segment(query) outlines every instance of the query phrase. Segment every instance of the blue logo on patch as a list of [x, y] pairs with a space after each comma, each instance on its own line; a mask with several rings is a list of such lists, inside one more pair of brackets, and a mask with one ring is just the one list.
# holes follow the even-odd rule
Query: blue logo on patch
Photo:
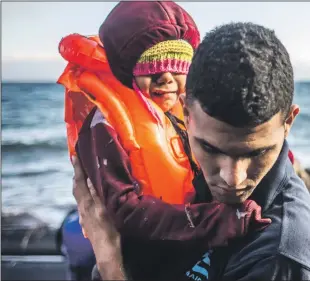
[[210, 256], [210, 255], [212, 252], [212, 250], [209, 251], [203, 255], [203, 259], [202, 259], [195, 264], [192, 268], [192, 269], [186, 272], [186, 275], [192, 280], [198, 281], [207, 280], [209, 279], [209, 271], [208, 271], [211, 265]]

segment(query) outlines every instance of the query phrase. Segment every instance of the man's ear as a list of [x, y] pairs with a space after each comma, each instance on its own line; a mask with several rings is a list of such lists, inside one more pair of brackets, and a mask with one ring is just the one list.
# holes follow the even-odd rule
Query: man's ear
[[285, 128], [285, 138], [287, 137], [293, 124], [296, 117], [299, 114], [300, 110], [299, 106], [295, 104], [291, 106], [289, 113], [286, 119], [284, 124]]

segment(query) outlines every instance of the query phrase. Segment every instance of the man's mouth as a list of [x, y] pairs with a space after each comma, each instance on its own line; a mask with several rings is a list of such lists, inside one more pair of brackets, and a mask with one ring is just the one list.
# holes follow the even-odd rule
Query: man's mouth
[[232, 196], [241, 196], [246, 193], [250, 191], [252, 188], [252, 186], [246, 186], [248, 187], [238, 189], [222, 187], [218, 187], [218, 193], [223, 194], [221, 195]]

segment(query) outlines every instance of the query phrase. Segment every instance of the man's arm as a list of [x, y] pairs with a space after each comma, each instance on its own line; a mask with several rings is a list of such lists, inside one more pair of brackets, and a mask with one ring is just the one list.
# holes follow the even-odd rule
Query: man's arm
[[[122, 258], [119, 249], [115, 249], [116, 251], [117, 252], [110, 253], [111, 259], [112, 260], [107, 261], [103, 260], [102, 262], [101, 259], [98, 255], [95, 255], [97, 261], [96, 265], [102, 280], [128, 280], [128, 279], [125, 274], [124, 269]], [[96, 244], [93, 247], [100, 250], [100, 244], [98, 247]]]
[[93, 248], [96, 259], [97, 268], [102, 279], [103, 280], [127, 280], [123, 268], [123, 264], [121, 250], [121, 242], [120, 235], [117, 231], [102, 201], [97, 194], [97, 193], [90, 181], [86, 182], [85, 178], [78, 159], [73, 156], [72, 161], [74, 171], [73, 190], [73, 194], [77, 202], [78, 212], [79, 210], [80, 224], [87, 233]]

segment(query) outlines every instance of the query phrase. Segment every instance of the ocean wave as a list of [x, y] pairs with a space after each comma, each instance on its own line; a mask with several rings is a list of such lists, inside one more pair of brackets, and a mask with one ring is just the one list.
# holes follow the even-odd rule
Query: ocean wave
[[14, 142], [3, 142], [2, 147], [2, 152], [5, 153], [9, 153], [13, 152], [18, 151], [18, 152], [23, 151], [23, 152], [37, 150], [42, 150], [45, 152], [53, 151], [66, 150], [67, 148], [67, 144], [65, 139], [58, 139], [60, 140], [55, 140], [38, 142], [32, 141], [34, 142], [23, 143], [18, 141]]
[[2, 173], [2, 176], [8, 178], [13, 178], [18, 177], [20, 178], [38, 176], [45, 175], [53, 173], [56, 173], [60, 171], [57, 169], [44, 169], [46, 170], [42, 170], [18, 171], [13, 170], [10, 172]]
[[43, 142], [47, 142], [66, 138], [66, 132], [64, 124], [60, 124], [58, 125], [48, 126], [44, 127], [26, 128], [23, 127], [19, 128], [8, 128], [2, 131], [2, 145], [5, 145], [14, 143], [33, 144]]
[[17, 162], [15, 158], [8, 159], [2, 166], [2, 171], [3, 187], [14, 185], [22, 180], [30, 179], [34, 182], [39, 181], [41, 177], [43, 181], [47, 179], [50, 175], [59, 176], [62, 178], [72, 177], [73, 170], [67, 151], [62, 153], [53, 154], [47, 157], [45, 154], [35, 155], [26, 161], [21, 160], [20, 158]]
[[67, 149], [66, 133], [63, 125], [56, 126], [49, 128], [9, 128], [2, 131], [2, 152], [6, 153], [19, 152], [29, 152], [37, 150], [48, 152], [59, 151], [57, 150], [63, 151]]

